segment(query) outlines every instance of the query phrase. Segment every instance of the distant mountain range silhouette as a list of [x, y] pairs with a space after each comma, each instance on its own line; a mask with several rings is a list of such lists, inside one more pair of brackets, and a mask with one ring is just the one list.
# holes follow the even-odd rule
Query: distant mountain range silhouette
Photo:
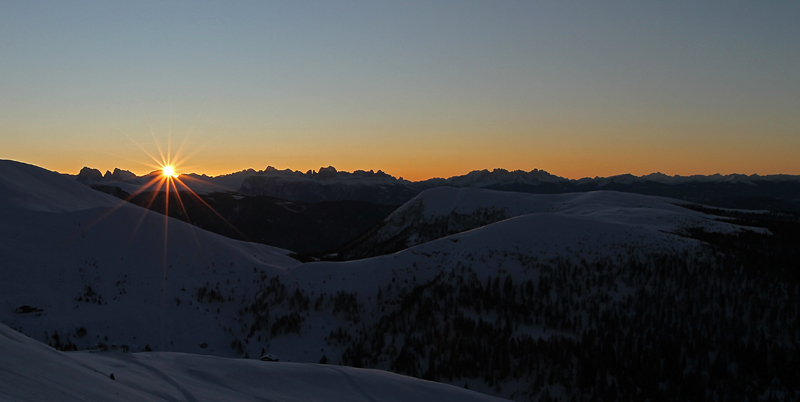
[[[720, 175], [671, 176], [660, 173], [638, 176], [627, 174], [617, 176], [574, 179], [563, 178], [538, 169], [530, 171], [497, 169], [491, 170], [477, 170], [464, 175], [447, 178], [433, 178], [421, 181], [410, 181], [395, 177], [378, 170], [346, 172], [331, 166], [305, 172], [287, 169], [282, 171], [270, 166], [263, 170], [249, 169], [215, 177], [191, 173], [184, 175], [196, 180], [184, 181], [193, 191], [206, 193], [223, 192], [272, 197], [296, 202], [364, 201], [385, 205], [400, 205], [426, 189], [445, 186], [464, 188], [478, 188], [539, 194], [551, 194], [608, 190], [669, 197], [689, 202], [728, 208], [779, 210], [800, 212], [800, 175], [744, 175], [740, 174]], [[78, 181], [91, 186], [112, 186], [131, 194], [158, 172], [142, 176], [117, 168], [102, 175], [99, 170], [84, 167], [76, 177]]]

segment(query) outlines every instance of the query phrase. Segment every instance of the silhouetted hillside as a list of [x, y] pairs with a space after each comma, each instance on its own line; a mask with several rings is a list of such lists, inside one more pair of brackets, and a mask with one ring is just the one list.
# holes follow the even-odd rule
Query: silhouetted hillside
[[[188, 222], [203, 229], [235, 239], [257, 242], [291, 250], [303, 254], [319, 254], [334, 249], [369, 229], [394, 210], [397, 206], [377, 204], [364, 201], [343, 201], [312, 203], [294, 202], [263, 196], [244, 196], [221, 193], [200, 194], [196, 196], [188, 192], [180, 192], [181, 205], [173, 192], [170, 197], [169, 216]], [[163, 214], [165, 205], [165, 192], [143, 192], [131, 198], [130, 202]], [[98, 190], [103, 191], [126, 200], [130, 196], [117, 187], [104, 187], [94, 186]]]

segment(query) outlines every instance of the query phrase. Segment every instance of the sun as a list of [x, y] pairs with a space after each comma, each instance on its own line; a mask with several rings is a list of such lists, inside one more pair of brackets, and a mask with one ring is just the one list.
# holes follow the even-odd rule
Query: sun
[[179, 175], [175, 173], [175, 171], [173, 167], [169, 165], [166, 165], [162, 167], [162, 176], [166, 178], [177, 178]]

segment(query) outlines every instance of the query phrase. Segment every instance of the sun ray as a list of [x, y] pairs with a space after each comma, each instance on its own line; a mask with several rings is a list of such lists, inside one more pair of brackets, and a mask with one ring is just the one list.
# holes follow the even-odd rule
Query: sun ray
[[163, 261], [162, 278], [162, 282], [161, 293], [162, 291], [161, 306], [162, 311], [161, 318], [161, 325], [162, 329], [161, 334], [161, 344], [164, 344], [163, 336], [164, 332], [165, 315], [166, 287], [167, 276], [168, 258], [169, 236], [169, 196], [170, 192], [169, 185], [170, 181], [169, 177], [164, 177], [162, 182], [166, 185], [165, 198], [164, 227]]
[[150, 198], [145, 208], [149, 210], [155, 201], [160, 191], [160, 190], [163, 185], [163, 178], [157, 178], [153, 180], [158, 180], [158, 185], [156, 189], [151, 192]]
[[[196, 227], [192, 223], [189, 217], [189, 214], [185, 206], [182, 198], [179, 191], [177, 189], [177, 185], [173, 184], [176, 189], [175, 194], [179, 205], [184, 214], [186, 220], [190, 225], [192, 236], [199, 250], [203, 250], [201, 245], [198, 236], [197, 238]], [[178, 178], [174, 179], [179, 182]]]
[[[153, 191], [149, 198], [146, 204], [142, 210], [142, 212], [133, 229], [129, 238], [129, 242], [133, 240], [133, 238], [150, 210], [151, 207], [155, 201], [158, 195], [159, 191]], [[159, 188], [161, 187], [159, 184]]]
[[200, 256], [205, 259], [205, 256], [202, 251], [204, 247], [200, 244], [200, 240], [197, 236], [197, 229], [192, 223], [189, 219], [189, 213], [186, 208], [183, 204], [183, 199], [181, 199], [180, 191], [176, 191], [174, 195], [178, 197], [178, 203], [181, 207], [181, 209], [186, 217], [186, 222], [189, 223], [192, 235], [192, 239], [194, 239], [194, 244], [197, 245], [197, 249], [200, 250]]
[[198, 154], [207, 145], [204, 145], [199, 147], [186, 156], [179, 159], [177, 154], [176, 154], [174, 165], [177, 166], [182, 166], [190, 159], [194, 156]]
[[170, 109], [168, 121], [167, 138], [167, 158], [166, 163], [167, 165], [171, 165], [173, 163], [171, 159], [172, 157], [171, 147], [172, 131], [172, 116], [171, 107]]
[[183, 201], [177, 188], [174, 183], [173, 184], [176, 188], [175, 196], [179, 206], [184, 215], [187, 222], [191, 225], [192, 223], [189, 217], [188, 211], [186, 209]]
[[146, 113], [143, 107], [140, 103], [140, 107], [143, 114], [149, 130], [153, 139], [160, 156], [162, 160], [165, 160], [164, 154], [153, 130]]
[[[187, 185], [182, 181], [177, 178], [174, 180], [184, 186], [190, 195], [194, 196], [197, 200], [211, 211], [224, 222], [239, 235], [240, 235], [242, 239], [246, 241], [251, 242], [251, 240], [220, 214], [210, 205], [204, 200]], [[185, 177], [188, 179], [203, 182], [202, 180], [197, 179], [190, 177]]]
[[129, 136], [120, 130], [122, 134], [138, 147], [149, 157], [158, 165], [160, 163], [158, 159], [154, 156], [138, 143], [135, 141]]
[[181, 166], [192, 157], [198, 153], [203, 147], [198, 148], [193, 151], [189, 154], [183, 157], [184, 146], [190, 134], [187, 134], [181, 142], [177, 150], [173, 155], [170, 161], [171, 165], [175, 167]]
[[[175, 157], [176, 163], [180, 163], [176, 161], [182, 160], [181, 159], [181, 154], [183, 150], [184, 146], [192, 134], [194, 128], [197, 123], [197, 121], [196, 120], [189, 129], [183, 139], [180, 143], [176, 152], [175, 153]], [[199, 114], [198, 117], [199, 119]]]
[[87, 232], [91, 228], [98, 224], [98, 223], [129, 203], [134, 197], [144, 191], [148, 187], [152, 185], [152, 184], [159, 179], [156, 177], [141, 187], [135, 192], [127, 197], [126, 199], [122, 200], [99, 217], [88, 224], [79, 231], [75, 236], [81, 235]]
[[124, 200], [129, 202], [135, 197], [151, 187], [152, 186], [157, 182], [158, 182], [164, 179], [163, 178], [158, 176], [154, 176], [150, 181], [143, 185], [133, 193], [128, 196], [128, 197]]
[[[233, 231], [238, 238], [249, 243], [255, 258], [266, 258], [265, 250], [255, 244], [241, 231], [192, 189], [191, 182], [216, 187], [215, 183], [179, 173], [184, 164], [205, 147], [192, 147], [191, 152], [185, 152], [191, 130], [176, 147], [172, 147], [172, 126], [167, 131], [167, 144], [164, 146], [158, 142], [155, 132], [146, 114], [142, 110], [149, 130], [155, 142], [156, 153], [151, 152], [120, 129], [121, 134], [127, 138], [147, 156], [154, 164], [138, 162], [153, 168], [152, 172], [138, 178], [145, 184], [139, 185], [117, 205], [107, 211], [96, 220], [79, 232], [84, 232], [118, 210], [127, 203], [134, 203], [144, 208], [139, 216], [133, 215], [130, 220], [132, 225], [128, 243], [133, 244], [137, 234], [141, 229], [150, 211], [159, 212], [163, 206], [163, 218], [162, 293], [166, 291], [166, 283], [168, 278], [170, 241], [176, 238], [170, 238], [170, 233], [175, 231], [175, 224], [170, 228], [170, 214], [182, 214], [179, 219], [189, 223], [192, 236], [201, 256], [206, 259], [196, 227], [192, 222], [189, 212], [196, 205], [199, 210], [206, 209]], [[164, 197], [163, 205], [161, 205], [160, 195]], [[176, 211], [170, 211], [171, 206]]]

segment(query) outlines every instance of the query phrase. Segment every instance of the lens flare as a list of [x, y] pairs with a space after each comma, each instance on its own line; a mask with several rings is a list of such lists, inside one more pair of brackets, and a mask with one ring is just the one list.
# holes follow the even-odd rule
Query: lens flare
[[[188, 169], [184, 164], [194, 153], [187, 155], [182, 155], [183, 148], [191, 134], [191, 130], [186, 134], [177, 150], [173, 152], [171, 141], [172, 135], [168, 132], [166, 151], [161, 146], [154, 132], [150, 127], [157, 153], [151, 152], [129, 136], [123, 134], [147, 156], [153, 163], [141, 163], [151, 169], [149, 174], [139, 177], [140, 186], [113, 207], [76, 232], [75, 237], [81, 236], [105, 218], [117, 211], [129, 202], [143, 206], [138, 219], [131, 225], [129, 243], [132, 242], [146, 218], [152, 214], [152, 210], [161, 210], [157, 202], [163, 199], [163, 229], [161, 299], [161, 326], [159, 347], [166, 345], [165, 336], [167, 317], [166, 301], [169, 263], [169, 239], [176, 236], [170, 236], [170, 224], [171, 216], [186, 221], [191, 229], [191, 234], [197, 247], [197, 251], [203, 260], [212, 261], [205, 253], [196, 232], [197, 228], [190, 220], [188, 202], [192, 202], [209, 211], [226, 224], [245, 241], [250, 242], [250, 240], [192, 189], [187, 183], [204, 188], [215, 188], [214, 183], [204, 180], [196, 175], [188, 174], [182, 175], [176, 171]], [[254, 257], [262, 254], [263, 250], [252, 244], [252, 250]], [[144, 252], [159, 252], [156, 248], [141, 251]], [[262, 255], [261, 261], [267, 261], [267, 256]]]
[[175, 174], [175, 170], [173, 167], [169, 165], [165, 165], [162, 169], [162, 176], [169, 178], [169, 177], [176, 178], [179, 176], [176, 172]]

